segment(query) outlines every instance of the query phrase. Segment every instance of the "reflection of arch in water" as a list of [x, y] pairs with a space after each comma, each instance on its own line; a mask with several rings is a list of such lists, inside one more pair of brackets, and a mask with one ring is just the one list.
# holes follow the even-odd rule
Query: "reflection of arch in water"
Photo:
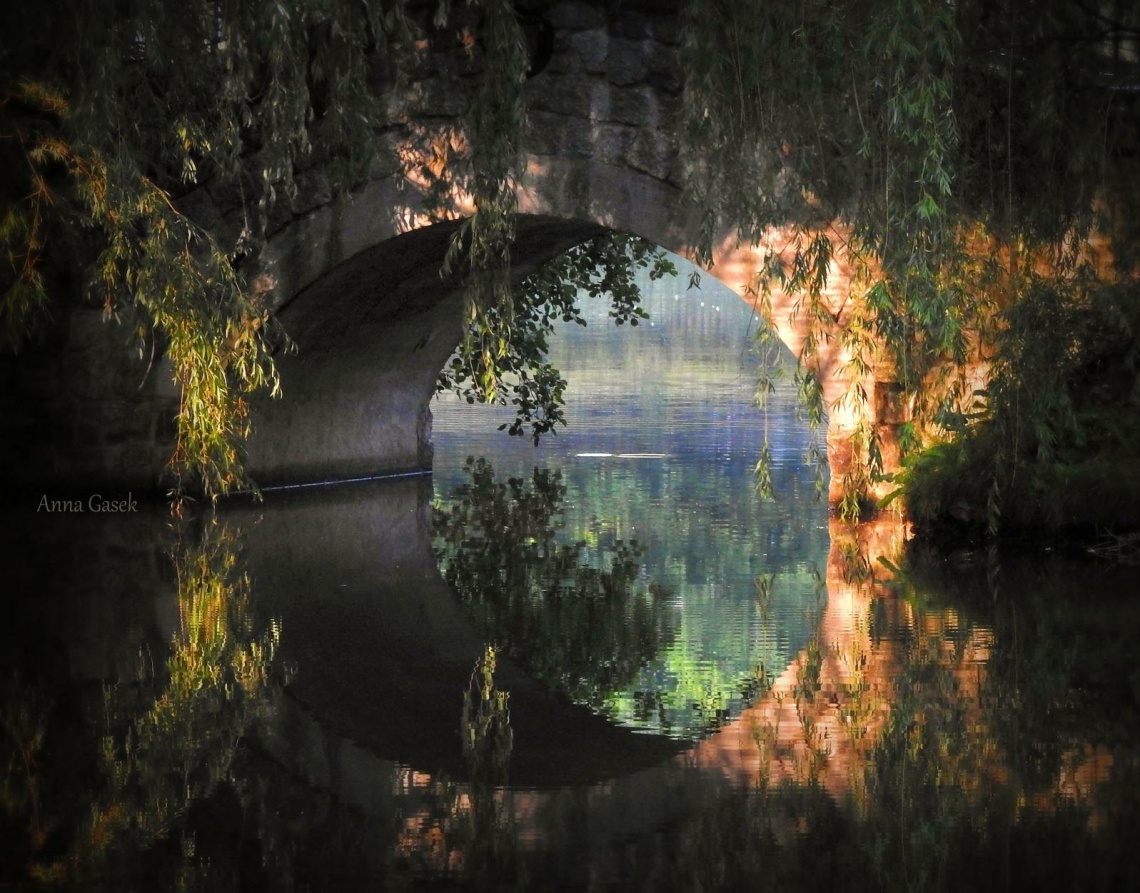
[[[875, 584], [870, 574], [879, 555], [891, 554], [902, 531], [892, 526], [848, 528], [835, 525], [828, 575], [829, 598], [819, 626], [819, 651], [807, 647], [773, 682], [766, 695], [732, 723], [683, 753], [651, 764], [629, 761], [604, 782], [536, 789], [500, 789], [493, 795], [520, 850], [542, 850], [544, 865], [555, 866], [564, 880], [599, 875], [621, 841], [638, 839], [694, 817], [731, 788], [816, 781], [837, 801], [865, 809], [864, 772], [884, 727], [895, 683], [905, 658], [904, 634], [925, 635], [945, 648], [957, 621], [952, 611], [924, 617], [921, 625], [899, 598]], [[335, 791], [370, 814], [400, 819], [397, 848], [443, 870], [463, 857], [460, 850], [441, 848], [440, 821], [463, 821], [480, 793], [385, 760], [328, 729], [333, 726], [315, 705], [319, 720], [292, 705], [280, 712], [267, 746], [279, 757], [314, 782]], [[968, 727], [985, 720], [977, 697], [984, 682], [990, 643], [986, 629], [975, 629], [945, 661], [956, 679]], [[1088, 802], [1097, 781], [1104, 782], [1112, 759], [1100, 751], [1074, 755], [1056, 784], [1056, 794]], [[978, 782], [1002, 779], [1007, 771], [998, 754], [983, 761]], [[770, 829], [779, 836], [795, 834], [778, 816]], [[873, 622], [868, 618], [875, 598], [885, 610]], [[545, 731], [557, 738], [557, 726]]]
[[[271, 494], [263, 508], [227, 510], [227, 516], [261, 515], [259, 522], [248, 526], [245, 551], [258, 607], [281, 621], [283, 658], [297, 666], [291, 692], [325, 725], [375, 753], [429, 770], [463, 771], [459, 738], [461, 695], [485, 643], [441, 576], [431, 546], [429, 509], [430, 483], [423, 479], [314, 490], [287, 498]], [[680, 743], [619, 728], [540, 685], [505, 661], [496, 674], [497, 687], [510, 691], [515, 742], [511, 767], [512, 781], [522, 784], [583, 784], [657, 763], [679, 750]]]
[[[509, 814], [520, 849], [556, 850], [551, 857], [570, 879], [585, 873], [630, 840], [692, 817], [732, 785], [801, 780], [810, 766], [807, 742], [796, 734], [789, 701], [811, 656], [805, 651], [780, 675], [766, 698], [736, 722], [685, 754], [657, 757], [648, 746], [600, 768], [616, 775], [610, 781], [589, 786], [583, 774], [557, 790], [499, 790], [493, 794]], [[865, 574], [899, 534], [887, 528], [835, 528], [828, 578], [831, 594], [820, 627], [820, 642], [839, 647], [834, 661], [825, 653], [819, 664], [820, 693], [810, 700], [816, 729], [827, 729], [834, 749], [817, 776], [835, 799], [860, 801], [858, 782], [900, 667], [899, 630], [928, 636], [936, 646], [957, 649], [947, 664], [956, 676], [968, 724], [987, 719], [976, 695], [986, 680], [989, 643], [986, 629], [971, 629], [969, 637], [950, 633], [967, 627], [949, 610], [912, 616], [897, 598], [864, 584]], [[341, 607], [354, 622], [387, 600], [433, 586], [434, 558], [424, 556], [423, 502], [414, 484], [395, 486], [396, 498], [379, 501], [377, 488], [342, 493], [340, 512], [328, 493], [312, 499], [273, 503], [265, 521], [252, 532], [247, 553], [262, 608], [276, 603], [293, 616], [294, 628], [284, 633], [296, 641], [323, 631], [306, 627], [304, 620]], [[311, 782], [380, 821], [366, 824], [379, 853], [396, 844], [402, 852], [439, 853], [436, 829], [440, 811], [461, 820], [471, 808], [471, 790], [384, 760], [354, 741], [356, 707], [368, 711], [378, 689], [360, 683], [380, 675], [355, 664], [372, 659], [391, 635], [362, 624], [357, 632], [370, 646], [330, 650], [329, 664], [341, 664], [341, 681], [347, 688], [339, 715], [301, 709], [296, 698], [279, 699], [265, 741], [272, 753]], [[102, 661], [78, 660], [88, 651], [87, 626], [92, 625], [125, 655], [135, 651], [138, 616], [131, 623], [113, 613], [123, 607], [111, 598], [89, 599], [75, 579], [62, 588], [80, 597], [65, 609], [53, 602], [56, 617], [81, 616], [85, 624], [62, 624], [51, 632], [78, 638], [61, 645], [54, 671], [89, 679], [84, 667], [100, 665], [93, 677], [131, 675], [129, 669], [108, 672]], [[61, 542], [80, 541], [95, 561], [105, 552], [118, 556], [127, 543], [140, 555], [131, 580], [148, 615], [170, 587], [169, 574], [146, 535], [148, 518], [124, 516], [97, 528], [68, 519]], [[1105, 747], [1078, 747], [1064, 754], [1058, 775], [1036, 790], [1026, 807], [1041, 815], [1065, 803], [1091, 806], [1090, 827], [1112, 820], [1113, 803], [1101, 799], [1114, 757]], [[849, 668], [837, 655], [861, 651], [870, 654], [865, 677], [882, 699], [862, 744], [847, 744], [838, 718], [848, 706]], [[58, 565], [58, 543], [41, 555], [26, 549], [15, 564], [18, 594], [39, 605], [45, 579], [72, 569]], [[391, 620], [425, 627], [433, 652], [467, 640], [447, 619], [414, 612]], [[442, 692], [448, 727], [440, 746], [457, 754], [458, 689]], [[777, 707], [789, 713], [766, 753], [758, 745], [753, 731], [774, 718]], [[1001, 784], [1015, 769], [997, 753], [977, 781]], [[887, 603], [884, 630], [862, 622], [875, 594]], [[176, 730], [172, 745], [192, 745], [192, 739]], [[577, 827], [579, 835], [555, 838], [554, 830]], [[298, 666], [303, 675], [321, 674], [322, 667]], [[392, 819], [401, 818], [393, 845]], [[339, 599], [341, 587], [356, 590]], [[324, 684], [338, 681], [330, 671]], [[240, 636], [229, 644], [245, 647]]]
[[[278, 753], [314, 782], [344, 786], [345, 793], [388, 785], [411, 771], [371, 755], [382, 754], [418, 768], [461, 772], [458, 732], [460, 694], [483, 645], [440, 577], [430, 544], [423, 482], [407, 481], [316, 492], [288, 500], [271, 496], [260, 521], [249, 529], [246, 552], [259, 606], [281, 620], [283, 654], [298, 666], [292, 694], [306, 708], [289, 713]], [[765, 697], [726, 727], [672, 760], [677, 744], [619, 729], [547, 693], [508, 665], [496, 681], [511, 693], [516, 738], [511, 770], [512, 784], [543, 783], [546, 793], [515, 791], [510, 798], [524, 837], [547, 838], [542, 827], [554, 816], [586, 809], [592, 834], [600, 840], [646, 831], [688, 815], [726, 786], [752, 783], [763, 777], [801, 779], [817, 745], [794, 714], [794, 694], [810, 656], [805, 650], [776, 679]], [[828, 577], [831, 594], [820, 622], [820, 641], [828, 644], [819, 667], [819, 692], [805, 700], [804, 713], [834, 750], [819, 774], [835, 796], [846, 794], [860, 749], [845, 743], [835, 702], [852, 680], [838, 655], [870, 650], [865, 619], [870, 600], [868, 587], [842, 582], [841, 547], [834, 547]], [[885, 698], [893, 666], [889, 640], [864, 674]], [[755, 731], [780, 717], [779, 734], [770, 744], [767, 766]], [[871, 743], [880, 714], [868, 719], [867, 743]]]
[[[818, 691], [804, 700], [803, 714], [811, 718], [816, 738], [806, 735], [794, 702], [812, 652], [806, 648], [775, 680], [765, 696], [729, 725], [674, 758], [654, 759], [651, 750], [614, 762], [593, 764], [603, 771], [587, 786], [545, 762], [544, 779], [554, 787], [502, 790], [496, 794], [522, 849], [540, 848], [568, 879], [588, 870], [595, 859], [604, 859], [615, 842], [637, 838], [698, 814], [731, 787], [786, 781], [803, 782], [814, 774], [834, 798], [857, 796], [861, 765], [881, 724], [898, 655], [889, 634], [875, 650], [865, 622], [873, 591], [859, 579], [844, 579], [845, 549], [836, 544], [827, 576], [831, 594], [819, 624], [819, 641], [829, 643], [819, 664]], [[431, 775], [376, 756], [377, 749], [391, 745], [368, 731], [368, 684], [356, 687], [369, 671], [349, 668], [341, 683], [350, 685], [340, 704], [313, 702], [321, 693], [331, 694], [337, 681], [331, 675], [307, 687], [298, 682], [300, 701], [284, 700], [265, 744], [280, 761], [371, 815], [399, 821], [398, 848], [442, 869], [453, 866], [458, 854], [441, 848], [440, 810], [458, 821], [469, 812], [474, 794], [463, 785], [447, 785]], [[386, 516], [375, 500], [320, 500], [294, 505], [275, 505], [251, 538], [249, 552], [257, 588], [263, 592], [285, 578], [331, 579], [343, 556], [332, 558], [327, 542], [368, 547], [370, 537], [359, 532], [389, 529], [394, 516], [408, 518], [408, 500], [415, 501], [415, 486], [400, 485], [404, 492]], [[861, 652], [873, 655], [864, 673], [876, 699], [874, 713], [866, 717], [866, 735], [857, 743], [838, 720], [854, 678], [842, 656]], [[438, 687], [435, 694], [450, 708], [435, 730], [445, 738], [439, 754], [424, 753], [410, 762], [428, 769], [426, 760], [458, 754], [458, 741], [448, 731], [457, 727], [459, 684]], [[412, 584], [423, 593], [426, 569], [402, 548], [379, 565], [399, 569], [403, 592]], [[420, 616], [424, 633], [436, 639], [437, 648], [453, 649], [466, 638], [440, 613]], [[554, 748], [544, 760], [557, 759], [558, 742], [575, 733], [562, 724], [567, 718], [548, 715], [543, 737]], [[544, 742], [516, 738], [512, 781], [525, 784], [527, 749]], [[300, 622], [306, 635], [318, 631], [285, 605], [283, 628], [288, 647], [289, 627]], [[289, 563], [306, 554], [331, 559], [323, 568]], [[351, 661], [362, 656], [354, 644], [335, 652], [335, 661]], [[779, 718], [779, 735], [768, 742], [756, 732]], [[281, 538], [285, 530], [311, 544], [298, 552]], [[871, 549], [889, 547], [893, 531], [880, 529]], [[445, 660], [430, 677], [435, 682], [451, 673]], [[595, 744], [605, 749], [624, 739], [598, 739]], [[526, 709], [520, 705], [513, 713], [516, 724], [522, 722]], [[281, 606], [278, 594], [270, 593], [266, 604]], [[813, 755], [829, 750], [827, 759], [813, 764]], [[265, 574], [268, 566], [278, 566], [282, 577]], [[354, 573], [365, 571], [364, 564], [346, 564]], [[459, 674], [469, 672], [470, 664], [458, 661]], [[505, 688], [527, 684], [516, 676]], [[364, 587], [376, 596], [384, 585]], [[304, 525], [281, 522], [290, 516]], [[836, 528], [837, 544], [846, 531]], [[415, 525], [403, 531], [417, 536]], [[395, 540], [381, 541], [390, 550]]]

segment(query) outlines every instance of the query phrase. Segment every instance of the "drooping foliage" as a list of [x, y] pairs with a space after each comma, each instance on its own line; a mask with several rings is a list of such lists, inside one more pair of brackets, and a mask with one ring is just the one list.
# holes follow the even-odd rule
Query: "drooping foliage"
[[[106, 313], [132, 321], [140, 343], [154, 334], [169, 355], [182, 396], [177, 447], [170, 463], [180, 489], [185, 480], [213, 496], [245, 482], [241, 449], [249, 430], [247, 398], [252, 391], [277, 388], [271, 319], [264, 295], [272, 283], [248, 280], [240, 262], [262, 242], [273, 203], [296, 195], [298, 166], [307, 158], [325, 167], [336, 186], [343, 187], [369, 157], [379, 104], [367, 88], [369, 71], [396, 57], [410, 34], [402, 3], [364, 4], [326, 0], [225, 3], [203, 0], [175, 3], [126, 0], [105, 5], [48, 0], [0, 12], [0, 130], [5, 204], [0, 231], [6, 261], [0, 271], [0, 320], [16, 344], [47, 307], [46, 263], [77, 264], [85, 270], [87, 293], [102, 304]], [[245, 224], [233, 232], [206, 230], [181, 210], [180, 198], [204, 182], [238, 195]]]
[[500, 427], [517, 436], [529, 434], [536, 444], [544, 433], [556, 433], [558, 425], [566, 425], [562, 408], [566, 380], [548, 360], [549, 338], [556, 320], [586, 325], [577, 303], [580, 294], [610, 300], [610, 316], [617, 325], [636, 325], [648, 315], [639, 307], [640, 293], [635, 280], [636, 270], [649, 268], [652, 280], [677, 272], [663, 252], [645, 240], [627, 234], [608, 233], [570, 249], [524, 280], [514, 293], [506, 292], [507, 306], [481, 304], [480, 316], [467, 329], [468, 337], [502, 338], [501, 351], [488, 365], [486, 354], [463, 345], [440, 375], [440, 389], [452, 391], [472, 403], [478, 400], [516, 406], [516, 419]]
[[[539, 434], [558, 422], [558, 376], [543, 363], [544, 311], [528, 311], [509, 287], [510, 246], [526, 119], [523, 89], [530, 58], [517, 4], [505, 0], [366, 0], [116, 1], [106, 5], [47, 0], [0, 10], [0, 186], [5, 204], [0, 220], [0, 322], [17, 339], [45, 312], [50, 264], [85, 269], [88, 292], [168, 353], [183, 394], [174, 476], [214, 494], [244, 483], [241, 456], [249, 392], [277, 386], [271, 350], [282, 341], [266, 305], [271, 282], [249, 279], [275, 205], [293, 201], [303, 172], [318, 171], [336, 191], [363, 176], [381, 131], [393, 124], [402, 70], [425, 43], [416, 39], [462, 15], [469, 26], [463, 148], [450, 160], [477, 210], [456, 239], [446, 265], [471, 283], [460, 364], [447, 373], [472, 398], [515, 401], [521, 415], [512, 432]], [[865, 380], [894, 379], [914, 417], [900, 431], [904, 452], [945, 433], [973, 397], [967, 366], [990, 360], [1027, 273], [1044, 268], [1062, 290], [1091, 273], [1090, 233], [1108, 238], [1117, 271], [1131, 269], [1140, 231], [1132, 208], [1140, 179], [1129, 174], [1138, 150], [1138, 12], [1127, 3], [858, 0], [852, 3], [688, 0], [681, 13], [682, 147], [687, 191], [703, 214], [696, 240], [698, 259], [708, 263], [722, 233], [732, 232], [770, 248], [764, 272], [752, 286], [762, 305], [778, 288], [797, 296], [797, 314], [808, 321], [800, 383], [818, 421], [823, 415], [819, 357], [829, 339], [841, 339], [854, 387], [847, 397], [858, 421], [845, 513], [885, 467]], [[240, 226], [197, 224], [184, 212], [196, 189], [206, 188], [240, 206]], [[839, 259], [853, 270], [852, 291], [837, 307], [827, 292], [831, 265]], [[778, 247], [762, 241], [770, 226], [791, 224], [790, 236]], [[540, 278], [530, 280], [540, 301], [561, 290]], [[645, 246], [623, 243], [626, 257], [647, 258]], [[576, 268], [561, 283], [589, 281], [589, 272]]]
[[[403, 115], [389, 89], [423, 48], [414, 38], [448, 33], [459, 4], [417, 4], [399, 0], [288, 0], [278, 3], [195, 0], [181, 4], [135, 0], [100, 9], [53, 0], [27, 10], [4, 12], [0, 86], [6, 200], [0, 233], [7, 261], [0, 273], [0, 318], [16, 346], [45, 314], [50, 296], [44, 268], [53, 263], [84, 267], [87, 292], [101, 302], [106, 314], [130, 320], [140, 343], [155, 340], [170, 358], [182, 396], [177, 447], [170, 463], [179, 491], [187, 484], [213, 495], [247, 484], [241, 450], [250, 432], [247, 398], [258, 390], [278, 391], [273, 351], [287, 341], [268, 310], [270, 279], [251, 275], [277, 205], [294, 202], [303, 173], [316, 170], [336, 191], [359, 181], [377, 150], [376, 135]], [[616, 321], [637, 320], [630, 264], [663, 263], [647, 244], [622, 236], [594, 243], [529, 280], [518, 294], [511, 288], [510, 267], [525, 111], [522, 86], [531, 63], [517, 11], [508, 0], [478, 0], [462, 8], [470, 73], [462, 150], [449, 160], [448, 181], [469, 192], [477, 212], [465, 221], [452, 243], [442, 272], [460, 274], [468, 284], [464, 342], [446, 379], [473, 399], [515, 402], [520, 411], [511, 433], [543, 434], [560, 421], [561, 379], [543, 358], [550, 318], [575, 315], [571, 285], [613, 291]], [[237, 198], [242, 226], [201, 226], [181, 210], [197, 189]]]
[[1086, 545], [1106, 530], [1140, 528], [1140, 361], [1140, 291], [1134, 281], [1108, 284], [1087, 283], [1059, 289], [1054, 282], [1038, 278], [1025, 284], [1020, 300], [1003, 315], [1003, 331], [983, 403], [975, 411], [950, 420], [958, 437], [918, 455], [904, 474], [906, 512], [924, 534], [952, 527], [967, 535], [982, 530], [992, 536], [1004, 530], [1047, 537], [1064, 530], [1066, 540]]
[[460, 351], [481, 394], [490, 402], [497, 398], [501, 380], [499, 365], [510, 349], [515, 303], [510, 282], [510, 251], [514, 236], [514, 219], [517, 208], [516, 186], [522, 157], [521, 138], [527, 121], [522, 89], [528, 66], [525, 38], [509, 1], [489, 0], [481, 34], [485, 49], [481, 63], [487, 76], [480, 79], [467, 126], [472, 147], [471, 197], [479, 212], [465, 222], [453, 242], [443, 267], [449, 271], [462, 270], [469, 278], [471, 297], [466, 304], [464, 341]]
[[[846, 488], [854, 496], [883, 470], [864, 380], [872, 374], [899, 382], [915, 419], [900, 431], [904, 451], [948, 430], [944, 422], [973, 400], [966, 365], [986, 362], [1006, 325], [999, 313], [1019, 301], [1027, 274], [1047, 275], [1063, 291], [1094, 272], [1089, 240], [1094, 230], [1112, 238], [1117, 274], [1132, 264], [1139, 231], [1132, 214], [1137, 180], [1128, 174], [1139, 145], [1137, 128], [1138, 12], [1128, 4], [935, 2], [928, 0], [772, 3], [694, 0], [685, 6], [684, 63], [687, 75], [684, 126], [689, 190], [703, 211], [699, 250], [707, 263], [724, 231], [763, 245], [768, 228], [792, 220], [792, 236], [768, 251], [768, 264], [753, 286], [762, 304], [778, 288], [793, 295], [810, 330], [801, 352], [808, 382], [827, 338], [842, 338], [854, 387], [848, 396], [861, 420], [851, 439], [860, 458]], [[833, 259], [848, 262], [852, 271], [852, 291], [838, 308], [827, 302], [828, 271]], [[858, 499], [844, 500], [845, 514], [857, 513]]]

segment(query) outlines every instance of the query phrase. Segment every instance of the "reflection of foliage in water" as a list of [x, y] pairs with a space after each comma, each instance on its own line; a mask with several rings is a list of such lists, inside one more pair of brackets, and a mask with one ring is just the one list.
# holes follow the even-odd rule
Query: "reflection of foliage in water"
[[509, 692], [496, 688], [494, 677], [497, 662], [495, 646], [488, 645], [477, 662], [468, 685], [464, 691], [461, 724], [464, 757], [472, 778], [504, 781], [513, 744], [513, 733], [510, 725]]
[[[135, 681], [104, 686], [97, 757], [92, 761], [96, 787], [84, 795], [72, 790], [52, 804], [39, 803], [35, 768], [50, 725], [46, 709], [40, 712], [36, 734], [19, 738], [27, 792], [24, 805], [6, 796], [4, 808], [12, 818], [27, 812], [32, 833], [24, 858], [26, 874], [38, 881], [130, 884], [141, 870], [155, 870], [146, 855], [178, 841], [181, 855], [176, 859], [179, 885], [196, 882], [210, 873], [209, 859], [195, 859], [195, 836], [186, 819], [195, 805], [207, 800], [224, 781], [235, 782], [230, 771], [243, 736], [267, 709], [270, 671], [279, 636], [276, 623], [261, 631], [251, 617], [247, 577], [237, 573], [235, 534], [227, 528], [208, 523], [200, 541], [179, 547], [172, 558], [177, 575], [181, 626], [163, 670], [156, 672], [149, 654], [140, 654]], [[15, 692], [9, 703], [28, 705], [27, 693]], [[26, 717], [24, 711], [5, 710], [5, 715]], [[13, 773], [4, 788], [10, 791]]]
[[[1058, 776], [1070, 771], [1074, 754], [1090, 747], [1110, 747], [1137, 740], [1140, 729], [1140, 673], [1135, 660], [1136, 637], [1140, 632], [1140, 606], [1135, 597], [1140, 581], [1137, 569], [1071, 562], [1055, 558], [1000, 556], [1001, 592], [1012, 591], [1017, 596], [991, 602], [988, 585], [995, 568], [988, 562], [977, 562], [948, 575], [940, 553], [913, 550], [907, 561], [907, 576], [914, 591], [930, 593], [929, 600], [951, 606], [964, 618], [983, 614], [996, 642], [1005, 644], [994, 648], [985, 668], [985, 697], [991, 735], [1016, 771], [1025, 798], [1038, 798], [1050, 789]], [[963, 620], [960, 638], [978, 625]]]
[[[139, 691], [106, 690], [106, 712], [111, 723], [132, 711], [132, 703], [143, 693], [156, 695], [150, 710], [131, 721], [121, 736], [109, 729], [103, 740], [103, 761], [111, 782], [108, 804], [92, 811], [91, 841], [135, 837], [133, 844], [140, 847], [171, 833], [192, 803], [208, 796], [228, 775], [239, 741], [255, 718], [267, 708], [265, 699], [270, 667], [280, 635], [276, 625], [261, 634], [257, 632], [249, 609], [248, 578], [236, 573], [235, 535], [228, 528], [208, 525], [200, 542], [173, 556], [178, 578], [181, 627], [166, 664], [167, 678], [141, 675]], [[184, 847], [193, 850], [193, 841], [184, 837]]]
[[516, 478], [497, 483], [492, 465], [483, 458], [466, 463], [471, 482], [458, 486], [448, 503], [437, 503], [432, 514], [437, 552], [445, 578], [482, 625], [487, 637], [501, 639], [507, 652], [524, 663], [534, 675], [584, 703], [600, 708], [607, 694], [624, 686], [670, 641], [672, 616], [660, 589], [641, 584], [638, 543], [599, 539], [592, 549], [584, 541], [568, 545], [557, 542], [557, 515], [566, 492], [559, 471], [536, 469], [529, 482]]
[[443, 823], [444, 828], [454, 824], [458, 833], [451, 835], [461, 859], [461, 874], [467, 881], [501, 884], [517, 878], [520, 870], [517, 834], [509, 794], [496, 790], [496, 786], [505, 784], [513, 742], [513, 732], [510, 725], [509, 693], [496, 687], [495, 674], [497, 659], [495, 646], [488, 645], [476, 663], [468, 687], [464, 690], [461, 728], [464, 754], [471, 780], [467, 793], [468, 808], [451, 813], [460, 821]]
[[[1130, 653], [1140, 616], [1120, 599], [1077, 613], [1058, 598], [1071, 585], [1056, 566], [1019, 578], [1019, 588], [1040, 593], [1029, 617], [1022, 603], [990, 605], [982, 566], [964, 599], [954, 584], [911, 571], [895, 595], [880, 592], [859, 624], [868, 634], [843, 654], [818, 641], [806, 649], [793, 693], [801, 723], [821, 697], [820, 684], [833, 657], [853, 671], [838, 707], [851, 715], [842, 725], [857, 743], [846, 786], [833, 787], [838, 752], [794, 760], [795, 774], [778, 779], [762, 775], [757, 787], [715, 794], [711, 807], [695, 811], [655, 833], [631, 836], [594, 863], [559, 865], [609, 889], [647, 890], [955, 891], [972, 889], [1081, 890], [1132, 889], [1140, 872], [1134, 841], [1140, 828], [1140, 763], [1136, 748], [1140, 691]], [[557, 841], [574, 834], [581, 814], [551, 812], [550, 839]], [[496, 889], [543, 889], [520, 880]], [[775, 733], [761, 747], [778, 748]]]
[[[1021, 568], [1010, 581], [1036, 604], [1028, 614], [1014, 603], [989, 604], [984, 567], [967, 578], [921, 568], [911, 559], [902, 589], [914, 612], [888, 723], [868, 771], [868, 818], [877, 834], [878, 871], [919, 889], [955, 888], [1013, 876], [1025, 889], [1106, 889], [1105, 882], [1128, 864], [1134, 879], [1140, 867], [1122, 842], [1135, 835], [1140, 814], [1134, 795], [1140, 775], [1135, 749], [1136, 703], [1125, 697], [1114, 705], [1116, 732], [1105, 725], [1106, 705], [1074, 695], [1083, 687], [1074, 652], [1084, 637], [1081, 626], [1098, 625], [1100, 647], [1120, 640], [1127, 617], [1101, 625], [1082, 608], [1083, 619], [1064, 608], [1071, 595], [1061, 581], [1072, 566]], [[1103, 795], [1119, 784], [1133, 791], [1133, 801], [1110, 820], [1103, 808]], [[1120, 742], [1118, 723], [1131, 726], [1133, 746], [1112, 756], [1113, 745]], [[1133, 660], [1117, 660], [1114, 675], [1128, 676]], [[1087, 583], [1089, 567], [1076, 572]]]
[[[1025, 888], [1104, 888], [1105, 880], [1130, 864], [1134, 878], [1140, 866], [1121, 843], [1136, 833], [1140, 812], [1135, 798], [1114, 816], [1105, 811], [1105, 795], [1118, 786], [1139, 791], [1140, 767], [1134, 745], [1137, 723], [1136, 698], [1116, 684], [1134, 671], [1130, 651], [1140, 615], [1114, 612], [1112, 620], [1087, 603], [1074, 612], [1065, 578], [1088, 581], [1093, 569], [1060, 563], [1006, 568], [1007, 581], [1033, 605], [1029, 611], [1019, 602], [991, 602], [983, 563], [966, 573], [947, 573], [943, 561], [926, 564], [912, 554], [899, 584], [913, 617], [901, 641], [903, 662], [895, 679], [888, 721], [866, 770], [867, 799], [862, 805], [873, 836], [876, 870], [896, 887], [955, 889], [1013, 877]], [[1109, 676], [1093, 681], [1084, 669], [1093, 651], [1115, 650], [1114, 660], [1094, 659], [1115, 666]], [[1111, 706], [1095, 694], [1117, 688]]]
[[[95, 740], [49, 708], [61, 695], [26, 681], [0, 691], [0, 840], [0, 887], [27, 884], [34, 875], [96, 890], [384, 889], [398, 883], [503, 890], [587, 888], [658, 890], [785, 890], [1133, 889], [1140, 869], [1134, 842], [1140, 826], [1139, 677], [1132, 658], [1139, 619], [1135, 580], [1119, 568], [1066, 574], [1064, 565], [1037, 566], [1028, 577], [1005, 565], [1005, 586], [1028, 596], [991, 605], [981, 565], [968, 584], [911, 571], [900, 596], [882, 596], [869, 607], [868, 638], [839, 660], [867, 671], [841, 695], [839, 709], [848, 711], [857, 684], [866, 715], [849, 725], [862, 744], [850, 768], [854, 783], [837, 799], [820, 783], [834, 767], [803, 762], [793, 780], [764, 779], [751, 791], [722, 792], [712, 805], [648, 832], [622, 832], [619, 845], [581, 849], [584, 812], [548, 810], [558, 836], [543, 840], [526, 827], [528, 792], [508, 792], [491, 784], [463, 785], [406, 771], [398, 790], [424, 785], [396, 808], [398, 821], [366, 815], [290, 778], [238, 743], [265, 707], [273, 632], [251, 622], [245, 588], [222, 530], [209, 528], [204, 543], [185, 546], [178, 558], [183, 627], [159, 676], [148, 669], [133, 683], [119, 683], [92, 712]], [[818, 689], [833, 654], [825, 641], [806, 654], [793, 696], [805, 703], [827, 699]], [[90, 772], [51, 777], [84, 745]], [[494, 678], [476, 673], [476, 686], [495, 693]], [[110, 756], [91, 748], [106, 733]], [[1070, 596], [1078, 584], [1087, 595], [1078, 606]], [[572, 790], [574, 804], [594, 799]], [[1113, 579], [1122, 596], [1105, 596]]]
[[[1140, 695], [1132, 652], [1140, 618], [1130, 596], [1075, 610], [1067, 598], [1073, 579], [1088, 579], [1089, 567], [1066, 575], [1064, 563], [1020, 572], [1016, 581], [1033, 604], [989, 604], [983, 568], [970, 580], [911, 570], [899, 583], [910, 614], [906, 622], [884, 630], [872, 604], [868, 625], [879, 625], [882, 635], [870, 646], [895, 648], [889, 691], [873, 685], [864, 694], [887, 709], [885, 723], [851, 768], [852, 782], [839, 800], [806, 765], [799, 776], [718, 797], [715, 807], [655, 839], [637, 843], [622, 868], [631, 876], [653, 878], [640, 889], [659, 891], [708, 890], [947, 891], [977, 889], [1072, 890], [1132, 889], [1140, 875], [1135, 843], [1140, 827], [1140, 755], [1137, 751]], [[1135, 590], [1117, 575], [1114, 586], [1123, 595]]]

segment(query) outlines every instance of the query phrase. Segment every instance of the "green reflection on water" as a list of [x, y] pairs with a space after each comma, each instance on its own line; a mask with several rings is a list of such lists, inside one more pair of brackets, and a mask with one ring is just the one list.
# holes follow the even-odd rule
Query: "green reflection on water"
[[[433, 531], [442, 574], [479, 623], [486, 639], [498, 641], [535, 676], [617, 722], [679, 737], [700, 736], [723, 724], [752, 699], [762, 667], [776, 667], [789, 659], [789, 641], [815, 625], [823, 595], [818, 575], [807, 566], [791, 564], [757, 576], [754, 588], [739, 585], [755, 562], [756, 544], [697, 523], [682, 512], [653, 531], [658, 541], [652, 579], [643, 560], [647, 550], [637, 539], [622, 539], [622, 525], [597, 516], [568, 530], [561, 511], [568, 492], [561, 470], [534, 469], [529, 479], [511, 477], [499, 482], [489, 460], [469, 458], [464, 467], [469, 479], [433, 504]], [[774, 524], [767, 532], [782, 555], [790, 524]], [[777, 618], [771, 611], [774, 600], [783, 609]], [[593, 493], [591, 503], [605, 503]]]

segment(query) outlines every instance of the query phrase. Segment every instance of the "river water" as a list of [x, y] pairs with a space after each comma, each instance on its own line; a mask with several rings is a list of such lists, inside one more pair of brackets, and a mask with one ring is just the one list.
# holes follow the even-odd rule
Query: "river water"
[[[786, 378], [761, 411], [753, 402], [757, 372], [750, 310], [706, 277], [700, 292], [683, 289], [678, 280], [644, 284], [650, 320], [633, 329], [608, 324], [604, 307], [586, 305], [587, 328], [558, 333], [551, 356], [569, 380], [566, 429], [536, 446], [496, 430], [507, 415], [451, 400], [434, 405], [434, 475], [285, 493], [174, 523], [162, 504], [115, 517], [9, 507], [5, 520], [9, 580], [0, 615], [0, 889], [193, 890], [811, 890], [1140, 889], [1140, 783], [1136, 568], [1039, 556], [904, 553], [897, 521], [848, 528], [829, 519], [806, 455], [813, 443]], [[774, 500], [757, 495], [753, 467], [765, 438], [773, 455]]]

